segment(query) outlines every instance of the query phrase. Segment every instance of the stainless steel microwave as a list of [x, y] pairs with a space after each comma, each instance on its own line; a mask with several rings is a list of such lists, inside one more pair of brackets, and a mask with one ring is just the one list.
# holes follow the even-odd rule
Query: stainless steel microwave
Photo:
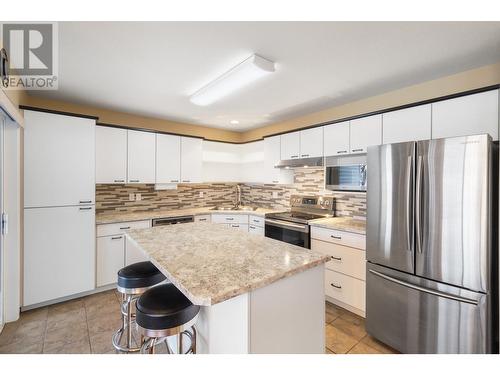
[[325, 188], [334, 191], [343, 191], [366, 192], [367, 183], [366, 164], [366, 156], [354, 156], [352, 157], [332, 157], [326, 159], [325, 168]]

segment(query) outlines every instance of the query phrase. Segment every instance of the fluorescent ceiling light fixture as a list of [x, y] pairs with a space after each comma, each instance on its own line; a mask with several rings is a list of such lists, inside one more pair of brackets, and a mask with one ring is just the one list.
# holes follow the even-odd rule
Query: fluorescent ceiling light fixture
[[199, 90], [190, 97], [190, 101], [196, 105], [205, 106], [211, 104], [233, 92], [234, 92], [251, 83], [275, 71], [275, 63], [260, 56], [254, 54]]

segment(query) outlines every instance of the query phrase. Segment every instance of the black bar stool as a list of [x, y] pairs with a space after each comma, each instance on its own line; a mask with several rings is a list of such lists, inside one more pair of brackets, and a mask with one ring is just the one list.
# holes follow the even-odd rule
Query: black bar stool
[[[167, 279], [151, 262], [146, 261], [129, 265], [119, 270], [118, 275], [117, 289], [122, 295], [121, 313], [122, 315], [122, 327], [113, 335], [112, 342], [115, 349], [121, 352], [136, 352], [140, 350], [139, 344], [133, 345], [132, 340], [132, 328], [135, 322], [135, 315], [132, 310], [135, 301], [145, 292], [149, 289]], [[126, 331], [126, 340], [125, 345], [121, 345], [122, 337]]]
[[[143, 340], [141, 347], [141, 353], [145, 353], [154, 354], [156, 345], [164, 342], [167, 348], [167, 352], [171, 355], [174, 351], [170, 348], [168, 341], [168, 337], [177, 336], [177, 353], [182, 354], [196, 353], [196, 330], [194, 326], [197, 319], [200, 307], [191, 303], [187, 297], [172, 284], [162, 284], [150, 289], [140, 296], [136, 303], [136, 321]], [[189, 338], [189, 347], [184, 351], [183, 341], [183, 337]]]

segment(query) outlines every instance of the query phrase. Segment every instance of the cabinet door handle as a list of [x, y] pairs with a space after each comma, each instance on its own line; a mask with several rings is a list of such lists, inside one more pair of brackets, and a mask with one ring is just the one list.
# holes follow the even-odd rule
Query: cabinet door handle
[[126, 181], [122, 179], [115, 179], [114, 182], [117, 183], [123, 183]]
[[231, 227], [239, 228], [238, 227], [240, 226], [237, 224], [232, 224]]
[[197, 220], [199, 221], [205, 221], [208, 219], [204, 218], [200, 218], [200, 219]]
[[280, 182], [277, 180], [273, 180], [272, 182], [277, 184], [278, 183]]
[[92, 210], [92, 207], [80, 207], [79, 210]]
[[225, 220], [231, 221], [235, 219], [233, 218], [225, 218]]
[[122, 239], [124, 237], [122, 236], [117, 236], [115, 237], [111, 237], [111, 241], [112, 240]]
[[257, 228], [253, 226], [249, 226], [250, 229], [255, 229]]
[[343, 259], [340, 257], [331, 256], [331, 259], [334, 260], [340, 261]]
[[348, 152], [345, 150], [340, 150], [342, 151], [337, 151], [337, 154], [343, 154]]
[[136, 179], [130, 179], [131, 184], [132, 183], [136, 182], [140, 182], [140, 180]]
[[80, 200], [79, 203], [82, 204], [89, 204], [93, 202], [90, 200], [86, 200], [84, 201]]
[[130, 226], [126, 227], [121, 227], [118, 229], [122, 230], [126, 230], [130, 229]]
[[352, 149], [352, 152], [360, 152], [364, 150], [361, 148], [357, 148], [359, 149]]
[[298, 158], [298, 155], [292, 155], [291, 158]]
[[179, 182], [179, 180], [171, 180], [171, 182]]
[[253, 219], [253, 222], [258, 223], [261, 221], [259, 220], [257, 220]]
[[335, 239], [340, 240], [343, 238], [340, 236], [331, 235], [331, 238]]
[[330, 284], [330, 285], [335, 288], [340, 289], [343, 287], [341, 285], [337, 285], [333, 283]]
[[309, 157], [309, 154], [302, 154], [301, 157]]
[[190, 183], [189, 182], [191, 181], [189, 180], [182, 180], [182, 182]]

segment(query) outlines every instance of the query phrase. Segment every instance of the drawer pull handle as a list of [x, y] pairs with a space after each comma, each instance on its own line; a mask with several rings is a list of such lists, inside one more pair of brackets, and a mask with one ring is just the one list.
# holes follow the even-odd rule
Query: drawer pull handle
[[259, 220], [255, 220], [254, 218], [253, 222], [258, 223], [261, 221]]
[[79, 210], [90, 210], [93, 208], [91, 207], [80, 207]]
[[126, 227], [121, 227], [118, 229], [122, 230], [126, 230], [130, 229], [130, 226]]
[[116, 236], [118, 237], [111, 237], [112, 240], [122, 239], [124, 237], [120, 236]]
[[331, 238], [335, 239], [340, 240], [343, 238], [340, 236], [331, 235]]
[[126, 181], [122, 179], [115, 179], [114, 182], [117, 183], [123, 183]]
[[335, 288], [340, 289], [342, 288], [342, 286], [334, 284], [335, 283], [331, 283], [330, 285]]
[[130, 179], [130, 182], [133, 183], [137, 183], [141, 180], [135, 179]]
[[298, 158], [298, 155], [292, 155], [291, 158]]
[[232, 224], [231, 227], [237, 228], [240, 226], [237, 224]]
[[205, 221], [208, 219], [204, 218], [201, 218], [197, 220], [201, 221]]
[[361, 148], [357, 148], [359, 149], [353, 149], [352, 152], [360, 152], [364, 150]]
[[276, 180], [271, 181], [276, 184], [279, 183], [279, 182], [280, 181]]
[[337, 154], [343, 154], [348, 152], [345, 150], [340, 150], [342, 151], [337, 151]]
[[188, 183], [191, 181], [189, 180], [182, 180], [182, 182]]
[[85, 201], [80, 200], [79, 203], [82, 204], [89, 204], [93, 202], [90, 200], [83, 200]]
[[331, 256], [332, 261], [333, 260], [342, 261], [342, 258], [340, 257]]
[[179, 182], [179, 180], [171, 180], [171, 182]]
[[309, 157], [309, 154], [302, 154], [301, 157]]
[[257, 228], [253, 226], [249, 226], [251, 230], [252, 229], [256, 229]]
[[233, 218], [225, 218], [225, 220], [231, 221], [235, 219]]

